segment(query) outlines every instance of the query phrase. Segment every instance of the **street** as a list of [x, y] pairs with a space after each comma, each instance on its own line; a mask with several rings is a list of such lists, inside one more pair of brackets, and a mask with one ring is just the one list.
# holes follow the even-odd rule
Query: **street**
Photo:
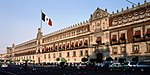
[[28, 68], [26, 69], [19, 66], [13, 65], [11, 65], [11, 66], [3, 68], [2, 66], [0, 69], [0, 75], [111, 75], [109, 74], [114, 75], [149, 75], [148, 73], [150, 72], [146, 72], [130, 71], [114, 71], [102, 70], [92, 69], [94, 68], [86, 69], [78, 69], [75, 67], [65, 67], [61, 68], [57, 66], [53, 67], [46, 67], [40, 66], [32, 68], [34, 67], [32, 66], [28, 66]]

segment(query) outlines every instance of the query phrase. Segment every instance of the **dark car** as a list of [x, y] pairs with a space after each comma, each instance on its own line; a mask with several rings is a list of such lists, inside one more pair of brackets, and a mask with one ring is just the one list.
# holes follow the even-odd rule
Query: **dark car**
[[130, 62], [125, 62], [128, 64], [130, 72], [131, 71], [135, 71], [137, 66], [137, 62], [132, 61]]
[[136, 69], [142, 71], [150, 71], [150, 62], [138, 62], [136, 66]]

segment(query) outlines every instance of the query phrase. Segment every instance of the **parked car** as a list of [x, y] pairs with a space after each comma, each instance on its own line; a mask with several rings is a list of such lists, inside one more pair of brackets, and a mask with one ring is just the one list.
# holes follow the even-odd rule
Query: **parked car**
[[137, 66], [137, 62], [132, 61], [130, 62], [125, 62], [128, 64], [129, 68], [131, 71], [135, 71]]
[[5, 63], [0, 66], [2, 67], [7, 67], [9, 66]]
[[129, 66], [126, 64], [114, 63], [110, 65], [109, 68], [110, 71], [125, 71], [129, 69]]
[[136, 69], [142, 71], [150, 71], [150, 62], [138, 62], [136, 66]]
[[91, 67], [86, 64], [88, 63], [81, 63], [76, 67], [79, 69], [89, 69]]
[[96, 68], [94, 69], [103, 69], [104, 64], [102, 63], [96, 63], [94, 67]]

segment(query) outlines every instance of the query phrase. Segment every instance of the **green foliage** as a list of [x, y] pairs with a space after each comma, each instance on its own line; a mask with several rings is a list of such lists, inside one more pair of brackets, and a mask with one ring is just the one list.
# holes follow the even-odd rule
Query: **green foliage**
[[84, 58], [81, 59], [82, 62], [84, 62], [88, 61], [88, 59], [84, 57]]
[[108, 57], [107, 56], [106, 61], [113, 61], [113, 58], [112, 57]]
[[35, 62], [35, 60], [32, 60], [32, 62]]
[[60, 58], [56, 58], [56, 61], [60, 61]]
[[97, 56], [96, 61], [98, 63], [102, 63], [103, 61], [103, 54], [101, 53], [97, 53], [96, 56]]
[[61, 62], [65, 62], [66, 64], [67, 60], [65, 58], [61, 58]]
[[120, 62], [121, 64], [125, 62], [125, 59], [123, 58], [119, 58], [118, 62], [119, 60], [119, 64]]
[[96, 62], [96, 59], [90, 59], [89, 61], [92, 63]]
[[[25, 60], [26, 59], [21, 60], [26, 62], [31, 61], [29, 59]], [[19, 61], [20, 61], [20, 60], [19, 59]]]

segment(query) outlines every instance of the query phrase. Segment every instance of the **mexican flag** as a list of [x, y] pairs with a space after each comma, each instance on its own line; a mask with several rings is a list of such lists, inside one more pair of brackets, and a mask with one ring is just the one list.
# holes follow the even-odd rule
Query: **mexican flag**
[[50, 18], [42, 12], [42, 17], [41, 17], [44, 22], [51, 26], [52, 26], [52, 22]]

